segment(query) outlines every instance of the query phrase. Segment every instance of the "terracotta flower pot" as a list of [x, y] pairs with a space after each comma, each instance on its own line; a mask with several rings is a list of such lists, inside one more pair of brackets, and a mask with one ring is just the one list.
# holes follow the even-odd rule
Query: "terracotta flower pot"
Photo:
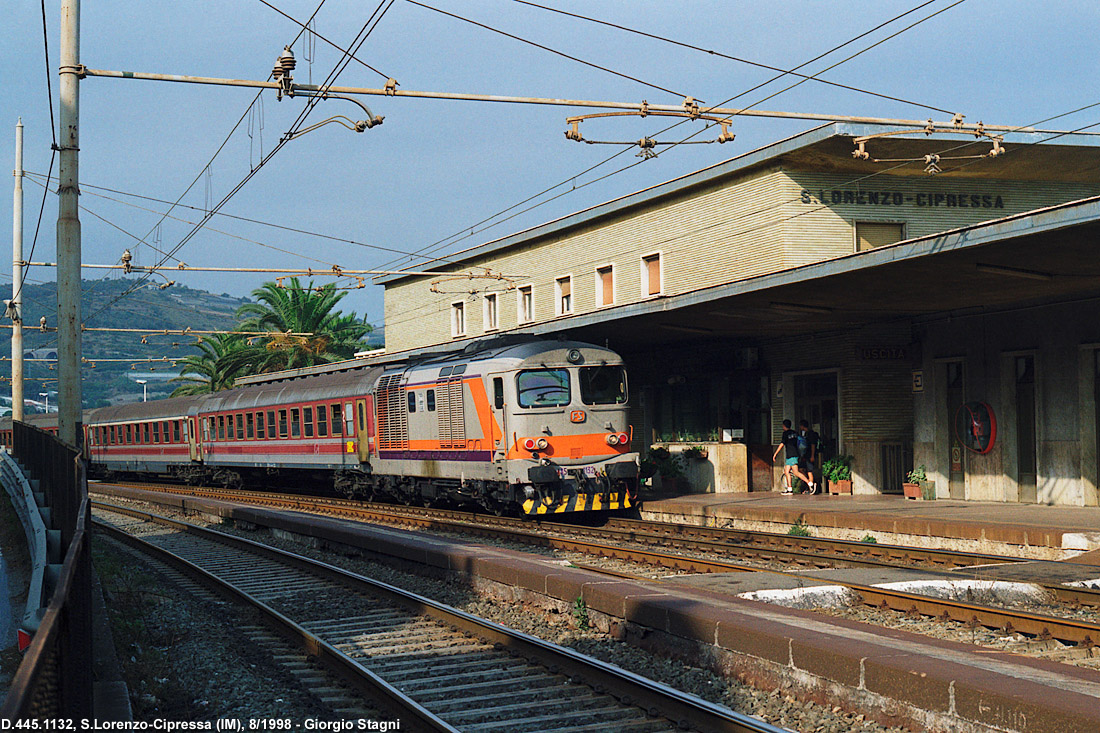
[[829, 493], [838, 495], [843, 494], [852, 494], [852, 482], [849, 478], [848, 480], [838, 480], [829, 482]]
[[918, 500], [922, 498], [921, 486], [917, 483], [903, 483], [903, 493], [905, 498]]

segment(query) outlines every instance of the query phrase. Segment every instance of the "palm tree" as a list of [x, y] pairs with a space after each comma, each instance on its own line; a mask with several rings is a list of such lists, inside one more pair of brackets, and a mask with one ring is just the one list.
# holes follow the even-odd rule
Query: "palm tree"
[[[249, 344], [229, 353], [221, 360], [223, 368], [235, 374], [245, 370], [260, 373], [310, 366], [349, 358], [365, 347], [364, 338], [373, 328], [353, 313], [349, 315], [333, 310], [346, 293], [337, 291], [334, 283], [315, 288], [312, 282], [303, 287], [297, 278], [290, 278], [285, 287], [272, 282], [266, 283], [251, 293], [258, 302], [245, 304], [238, 309], [237, 316], [242, 319], [237, 329]], [[249, 337], [249, 333], [276, 332], [281, 335]], [[301, 337], [293, 334], [312, 334]]]
[[202, 337], [196, 345], [201, 354], [186, 357], [177, 362], [183, 366], [178, 377], [172, 378], [169, 382], [178, 382], [183, 383], [172, 392], [172, 397], [212, 393], [232, 387], [239, 370], [227, 369], [223, 361], [228, 355], [245, 347], [245, 342], [240, 335], [231, 333]]

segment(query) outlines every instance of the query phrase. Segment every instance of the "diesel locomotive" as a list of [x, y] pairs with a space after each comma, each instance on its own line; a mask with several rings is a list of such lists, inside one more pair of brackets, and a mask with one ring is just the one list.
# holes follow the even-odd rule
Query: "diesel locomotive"
[[[476, 342], [458, 351], [429, 354], [319, 374], [283, 373], [264, 376], [263, 380], [214, 394], [121, 405], [86, 411], [83, 418], [84, 447], [92, 474], [104, 477], [139, 475], [170, 476], [192, 484], [211, 483], [222, 485], [325, 482], [347, 497], [415, 503], [477, 506], [486, 511], [535, 515], [630, 508], [635, 502], [638, 483], [638, 453], [632, 452], [627, 374], [621, 358], [609, 349], [578, 342], [541, 340], [514, 334]], [[49, 429], [57, 423], [55, 414], [29, 417], [28, 422]], [[0, 421], [0, 441], [11, 444], [10, 417]]]

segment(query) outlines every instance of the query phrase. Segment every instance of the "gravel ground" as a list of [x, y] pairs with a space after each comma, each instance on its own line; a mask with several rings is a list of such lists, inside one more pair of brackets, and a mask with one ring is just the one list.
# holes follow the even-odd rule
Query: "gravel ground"
[[[572, 613], [546, 613], [541, 610], [508, 605], [475, 596], [464, 581], [426, 578], [362, 559], [310, 548], [263, 532], [245, 531], [219, 524], [204, 523], [217, 529], [321, 560], [434, 599], [468, 612], [576, 650], [677, 688], [801, 733], [870, 733], [875, 732], [904, 733], [904, 728], [886, 728], [867, 721], [863, 715], [846, 714], [842, 710], [799, 700], [788, 690], [762, 691], [699, 668], [651, 654], [592, 629], [580, 628]], [[196, 516], [185, 516], [186, 521], [204, 525]], [[169, 514], [165, 507], [157, 507], [158, 513]]]

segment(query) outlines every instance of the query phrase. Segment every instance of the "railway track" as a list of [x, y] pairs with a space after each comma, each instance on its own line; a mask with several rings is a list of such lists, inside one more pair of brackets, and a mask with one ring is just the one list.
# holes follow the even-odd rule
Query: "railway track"
[[683, 730], [778, 733], [781, 729], [619, 669], [599, 661], [456, 610], [417, 595], [321, 563], [246, 540], [144, 512], [96, 503], [93, 509], [100, 529], [189, 573], [220, 592], [255, 607], [285, 637], [298, 639], [307, 655], [339, 673], [347, 683], [376, 697], [419, 730], [484, 732], [501, 731], [607, 731], [638, 732]]
[[362, 519], [385, 521], [418, 528], [453, 530], [476, 536], [513, 540], [527, 536], [535, 545], [537, 538], [545, 537], [544, 546], [567, 549], [555, 535], [645, 546], [723, 557], [814, 567], [911, 567], [915, 565], [950, 569], [994, 564], [1024, 562], [1019, 558], [1006, 556], [742, 530], [716, 528], [612, 517], [596, 528], [563, 522], [504, 517], [447, 509], [404, 506], [289, 494], [168, 486], [161, 484], [118, 483], [118, 485], [189, 496], [199, 496], [229, 501]]

